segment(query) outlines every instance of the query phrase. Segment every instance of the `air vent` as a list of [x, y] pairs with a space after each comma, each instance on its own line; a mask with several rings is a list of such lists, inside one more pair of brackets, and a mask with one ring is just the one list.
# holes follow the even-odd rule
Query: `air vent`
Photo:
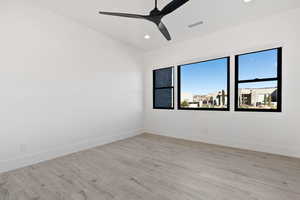
[[205, 22], [202, 21], [198, 21], [198, 22], [188, 25], [189, 28], [193, 28], [197, 26], [201, 25]]

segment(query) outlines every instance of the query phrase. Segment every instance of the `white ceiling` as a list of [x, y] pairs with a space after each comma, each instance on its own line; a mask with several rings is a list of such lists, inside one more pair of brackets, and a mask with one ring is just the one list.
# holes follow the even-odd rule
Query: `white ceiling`
[[[154, 0], [35, 0], [39, 5], [66, 16], [74, 19], [90, 27], [106, 34], [118, 40], [133, 46], [139, 49], [148, 51], [171, 44], [172, 43], [188, 39], [195, 37], [199, 37], [227, 27], [243, 23], [281, 12], [296, 7], [300, 7], [300, 0], [254, 0], [250, 3], [244, 3], [243, 0], [191, 0], [183, 6], [173, 13], [165, 17], [163, 21], [168, 28], [172, 38], [171, 42], [166, 41], [157, 29], [154, 24], [143, 20], [122, 18], [100, 15], [99, 16], [98, 11], [126, 12], [140, 14], [147, 14], [154, 6]], [[204, 21], [204, 24], [191, 29], [188, 25], [200, 21]], [[158, 0], [160, 9], [172, 0]], [[152, 38], [146, 41], [143, 36], [148, 33]]]

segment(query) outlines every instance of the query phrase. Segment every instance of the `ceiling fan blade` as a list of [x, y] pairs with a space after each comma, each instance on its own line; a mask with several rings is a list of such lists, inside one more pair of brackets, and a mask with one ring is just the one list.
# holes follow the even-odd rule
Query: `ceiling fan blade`
[[160, 31], [169, 42], [171, 39], [171, 37], [165, 25], [161, 22], [157, 25]]
[[170, 14], [170, 13], [174, 11], [180, 7], [184, 4], [188, 2], [190, 0], [174, 0], [168, 4], [161, 10], [161, 14], [164, 15]]
[[147, 19], [146, 17], [148, 16], [134, 14], [122, 13], [107, 12], [103, 12], [101, 11], [98, 13], [105, 15], [115, 16], [119, 17], [134, 18], [143, 19]]

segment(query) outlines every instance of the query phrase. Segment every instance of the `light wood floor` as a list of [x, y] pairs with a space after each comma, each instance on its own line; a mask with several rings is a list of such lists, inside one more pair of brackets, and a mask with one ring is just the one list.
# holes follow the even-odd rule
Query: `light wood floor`
[[86, 200], [300, 200], [300, 159], [291, 158], [212, 145], [169, 138], [147, 134], [142, 135], [67, 156], [0, 175], [0, 200]]

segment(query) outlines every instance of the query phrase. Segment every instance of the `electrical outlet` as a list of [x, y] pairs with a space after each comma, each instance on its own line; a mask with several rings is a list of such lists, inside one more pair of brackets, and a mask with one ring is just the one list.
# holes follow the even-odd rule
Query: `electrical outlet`
[[203, 132], [201, 133], [208, 134], [209, 131], [208, 128], [203, 128], [202, 131]]
[[20, 144], [20, 152], [25, 153], [28, 151], [27, 145], [25, 144]]

